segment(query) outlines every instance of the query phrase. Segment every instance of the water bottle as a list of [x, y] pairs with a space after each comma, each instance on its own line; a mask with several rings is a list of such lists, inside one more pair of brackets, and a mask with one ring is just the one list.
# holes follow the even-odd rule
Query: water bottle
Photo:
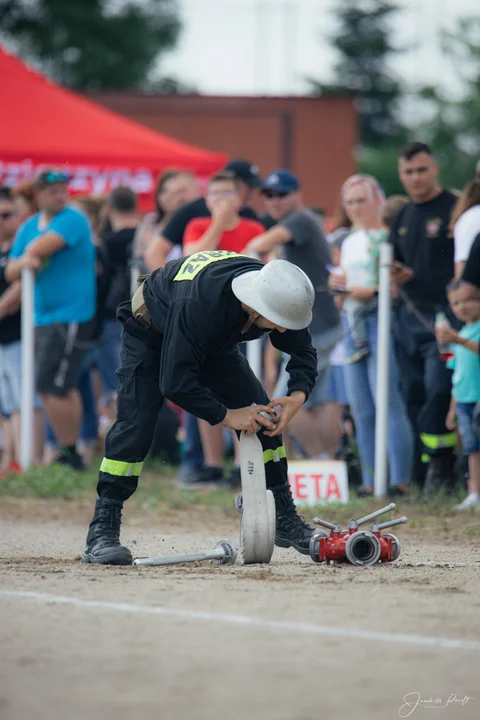
[[[446, 362], [453, 357], [453, 353], [450, 344], [446, 343], [437, 343], [442, 361]], [[435, 320], [435, 330], [442, 328], [450, 328], [450, 324], [444, 312], [437, 312]]]
[[[337, 266], [333, 266], [329, 264], [328, 263], [325, 267], [326, 269], [329, 274], [339, 275], [343, 275], [346, 273], [345, 272], [341, 267]], [[335, 291], [333, 291], [334, 295], [336, 293], [341, 293], [346, 292], [346, 287], [342, 285], [343, 286], [338, 286]]]

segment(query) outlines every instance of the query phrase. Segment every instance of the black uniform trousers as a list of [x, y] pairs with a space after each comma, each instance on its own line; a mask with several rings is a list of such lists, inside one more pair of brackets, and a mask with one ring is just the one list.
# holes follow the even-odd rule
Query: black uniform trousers
[[[154, 331], [141, 328], [127, 311], [122, 310], [119, 317], [124, 326], [121, 351], [121, 364], [118, 370], [117, 419], [106, 437], [105, 455], [100, 468], [97, 490], [99, 497], [125, 501], [136, 491], [143, 462], [151, 447], [158, 416], [164, 402], [160, 388], [159, 379], [162, 345], [169, 340]], [[225, 354], [207, 357], [199, 378], [200, 384], [209, 388], [217, 399], [230, 410], [257, 404], [268, 404], [269, 400], [261, 384], [251, 369], [246, 358], [237, 347]], [[263, 450], [266, 474], [267, 487], [273, 487], [288, 482], [286, 455], [281, 436], [270, 438], [259, 432], [259, 437]]]
[[[446, 364], [440, 357], [435, 335], [423, 326], [415, 315], [404, 305], [397, 309], [394, 324], [394, 333], [402, 387], [410, 420], [414, 429], [417, 440], [417, 454], [423, 452], [431, 456], [447, 451], [451, 452], [456, 443], [456, 433], [448, 430], [445, 425], [450, 404], [452, 371], [446, 368]], [[434, 312], [421, 312], [433, 327], [435, 320]]]

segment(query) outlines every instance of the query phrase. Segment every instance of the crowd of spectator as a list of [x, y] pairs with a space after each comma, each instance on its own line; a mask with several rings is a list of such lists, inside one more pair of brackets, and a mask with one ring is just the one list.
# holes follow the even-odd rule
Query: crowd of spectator
[[[317, 354], [318, 379], [310, 398], [292, 422], [285, 439], [290, 455], [316, 460], [347, 458], [357, 494], [368, 497], [373, 491], [378, 325], [377, 305], [380, 243], [392, 242], [395, 259], [391, 274], [393, 296], [388, 433], [389, 493], [406, 496], [414, 485], [428, 498], [467, 483], [468, 492], [458, 509], [480, 507], [480, 177], [473, 178], [462, 191], [444, 189], [439, 182], [439, 168], [429, 146], [414, 141], [400, 151], [397, 169], [406, 194], [387, 198], [376, 178], [358, 174], [344, 180], [335, 217], [327, 218], [303, 205], [300, 177], [278, 168], [262, 179], [254, 163], [236, 159], [209, 180], [204, 193], [198, 179], [188, 171], [169, 169], [159, 177], [154, 195], [154, 211], [142, 218], [132, 189], [117, 186], [107, 197], [68, 196], [68, 176], [51, 168], [17, 188], [0, 188], [0, 406], [2, 421], [1, 475], [20, 471], [21, 319], [20, 310], [22, 268], [35, 271], [35, 465], [59, 463], [82, 472], [102, 450], [103, 438], [115, 419], [116, 371], [120, 364], [120, 325], [116, 318], [117, 305], [131, 297], [139, 277], [182, 255], [220, 249], [256, 256], [266, 261], [279, 256], [296, 264], [308, 274], [317, 292], [310, 331]], [[182, 487], [237, 486], [240, 480], [237, 438], [221, 426], [211, 426], [167, 404], [159, 418], [152, 453], [180, 466], [177, 481]], [[281, 357], [267, 340], [262, 345], [262, 378], [271, 397], [285, 394], [287, 357]], [[435, 331], [439, 313], [450, 321]], [[254, 209], [262, 201], [264, 209], [259, 215]]]

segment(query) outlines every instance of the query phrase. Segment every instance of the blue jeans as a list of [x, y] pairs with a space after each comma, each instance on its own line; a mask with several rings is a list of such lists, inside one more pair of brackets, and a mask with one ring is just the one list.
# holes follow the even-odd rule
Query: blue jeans
[[[373, 487], [375, 447], [375, 410], [377, 367], [377, 345], [378, 323], [377, 313], [366, 316], [367, 339], [371, 352], [357, 362], [344, 365], [344, 372], [347, 395], [355, 423], [357, 440], [361, 457], [362, 472], [364, 486]], [[414, 440], [403, 397], [400, 390], [400, 380], [393, 342], [391, 338], [390, 349], [389, 416], [388, 439], [388, 452], [390, 479], [390, 486], [409, 483], [413, 467]], [[354, 342], [347, 329], [345, 340], [347, 358], [355, 347]]]
[[476, 403], [467, 403], [457, 402], [456, 411], [458, 429], [462, 443], [463, 454], [468, 455], [480, 452], [480, 438], [475, 434], [473, 426], [473, 415]]
[[185, 433], [184, 454], [182, 460], [182, 467], [189, 470], [197, 468], [202, 466], [204, 459], [201, 438], [198, 425], [198, 419], [189, 413], [185, 412], [183, 414]]
[[348, 405], [348, 400], [346, 395], [344, 365], [330, 365], [329, 369], [328, 378], [327, 402], [335, 402], [341, 405]]
[[[0, 345], [0, 400], [3, 413], [6, 418], [15, 413], [20, 412], [21, 406], [22, 364], [22, 358], [21, 341], [17, 341], [4, 345]], [[39, 397], [35, 392], [34, 399], [34, 408], [37, 410], [43, 408]]]
[[98, 367], [101, 377], [104, 396], [103, 395], [102, 402], [106, 402], [117, 390], [118, 382], [116, 371], [120, 364], [120, 359], [121, 337], [122, 327], [118, 320], [114, 319], [109, 319], [104, 322], [102, 333], [102, 338], [98, 353]]
[[[312, 335], [312, 343], [317, 355], [317, 376], [315, 385], [309, 397], [303, 407], [306, 409], [315, 406], [319, 406], [327, 403], [329, 369], [330, 365], [330, 355], [338, 342], [342, 336], [342, 330], [341, 325], [337, 325], [323, 332]], [[284, 353], [281, 367], [274, 392], [273, 397], [277, 398], [287, 394], [288, 388], [289, 375], [286, 368], [290, 358], [290, 354]]]

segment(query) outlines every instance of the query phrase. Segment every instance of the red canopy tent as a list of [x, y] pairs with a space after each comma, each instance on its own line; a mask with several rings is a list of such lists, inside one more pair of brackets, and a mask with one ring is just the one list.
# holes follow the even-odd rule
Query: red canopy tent
[[55, 84], [26, 66], [17, 58], [0, 47], [1, 110], [0, 117], [0, 184], [13, 186], [33, 175], [43, 166], [55, 166], [66, 170], [72, 178], [70, 188], [72, 192], [103, 194], [113, 187], [122, 184], [130, 185], [141, 197], [143, 207], [151, 206], [155, 176], [168, 166], [191, 170], [201, 177], [205, 177], [221, 168], [226, 163], [226, 156], [191, 146], [146, 128]]

